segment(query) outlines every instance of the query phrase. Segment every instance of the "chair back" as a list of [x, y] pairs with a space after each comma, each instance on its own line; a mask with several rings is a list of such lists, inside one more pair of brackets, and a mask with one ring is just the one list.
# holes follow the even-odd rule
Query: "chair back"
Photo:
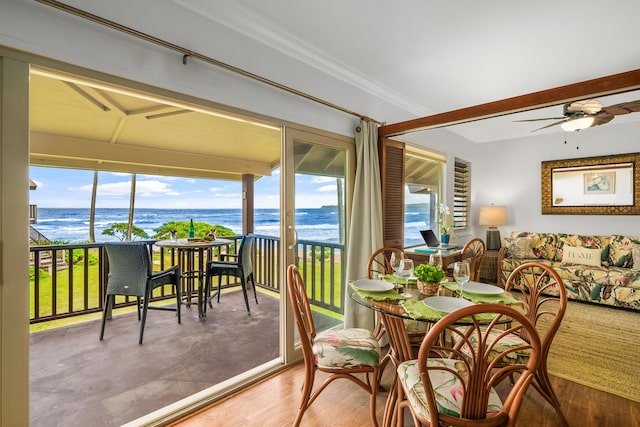
[[375, 274], [393, 274], [393, 270], [390, 263], [391, 254], [395, 253], [401, 256], [401, 258], [406, 258], [406, 257], [403, 251], [397, 248], [388, 247], [384, 247], [377, 250], [370, 256], [367, 267], [367, 276], [369, 279], [373, 279]]
[[287, 289], [294, 314], [303, 352], [305, 363], [309, 366], [315, 363], [312, 345], [313, 341], [316, 336], [316, 330], [310, 306], [306, 292], [306, 286], [296, 266], [292, 264], [287, 268]]
[[[505, 287], [506, 292], [516, 290], [520, 293], [525, 312], [527, 316], [537, 329], [542, 339], [543, 349], [546, 354], [565, 314], [567, 303], [566, 289], [561, 278], [553, 268], [540, 262], [528, 262], [514, 269], [508, 278]], [[521, 338], [527, 340], [526, 335]]]
[[[431, 425], [498, 426], [514, 424], [523, 397], [541, 362], [541, 342], [534, 326], [525, 316], [509, 306], [498, 304], [475, 304], [449, 313], [431, 328], [421, 344], [418, 356], [418, 370], [424, 389]], [[498, 367], [497, 363], [504, 355], [517, 351], [530, 351], [529, 359], [519, 364]], [[500, 399], [494, 388], [502, 379], [516, 372], [521, 373], [505, 399]], [[516, 348], [502, 345], [508, 333], [517, 333], [522, 329], [531, 337], [530, 341]], [[452, 347], [443, 344], [442, 338], [455, 335], [456, 346]]]
[[486, 253], [486, 246], [484, 241], [479, 238], [474, 238], [465, 244], [462, 251], [462, 258], [465, 259], [470, 258], [470, 281], [480, 281], [480, 271], [482, 263]]
[[106, 294], [134, 296], [145, 297], [146, 284], [151, 275], [151, 260], [148, 246], [144, 243], [140, 242], [118, 242], [116, 243], [105, 243], [104, 246], [107, 254], [109, 265], [109, 270]]
[[242, 266], [244, 276], [247, 277], [253, 273], [252, 254], [252, 250], [255, 236], [251, 235], [245, 235], [242, 239], [240, 245], [239, 251], [238, 264]]

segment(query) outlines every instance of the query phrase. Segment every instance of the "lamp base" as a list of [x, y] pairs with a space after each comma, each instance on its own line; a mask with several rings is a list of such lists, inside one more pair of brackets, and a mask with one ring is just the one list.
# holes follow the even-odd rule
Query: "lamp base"
[[498, 229], [494, 227], [487, 230], [486, 237], [486, 250], [499, 250], [501, 247], [501, 240], [500, 233]]

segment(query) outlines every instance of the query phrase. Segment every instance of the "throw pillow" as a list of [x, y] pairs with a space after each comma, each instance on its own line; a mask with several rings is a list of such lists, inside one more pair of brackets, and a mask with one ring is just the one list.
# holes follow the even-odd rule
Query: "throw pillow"
[[608, 264], [611, 266], [626, 268], [632, 267], [633, 263], [632, 249], [635, 243], [632, 238], [626, 236], [616, 235], [612, 235], [609, 247]]
[[601, 266], [601, 249], [590, 249], [582, 247], [578, 247], [570, 246], [565, 244], [563, 247], [562, 263], [580, 264], [582, 265], [597, 266]]
[[516, 259], [530, 259], [537, 258], [533, 252], [531, 244], [531, 239], [526, 237], [506, 237], [505, 240], [507, 251], [510, 257]]

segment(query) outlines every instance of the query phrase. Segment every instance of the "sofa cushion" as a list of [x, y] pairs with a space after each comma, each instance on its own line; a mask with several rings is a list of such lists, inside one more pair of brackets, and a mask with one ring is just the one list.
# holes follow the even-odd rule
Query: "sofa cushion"
[[532, 239], [528, 237], [506, 237], [505, 242], [507, 250], [509, 257], [517, 259], [527, 259], [536, 258], [536, 256], [533, 252], [532, 247]]
[[562, 257], [562, 252], [558, 251], [559, 239], [558, 235], [554, 233], [536, 233], [531, 236], [532, 240], [532, 249], [537, 258], [553, 261], [561, 261]]
[[608, 260], [608, 264], [612, 266], [627, 268], [631, 268], [633, 265], [633, 257], [632, 252], [634, 244], [639, 243], [640, 242], [627, 236], [614, 235], [610, 237]]
[[578, 247], [570, 246], [565, 244], [562, 250], [563, 254], [562, 259], [563, 264], [569, 263], [574, 264], [578, 264], [590, 266], [601, 266], [601, 249], [593, 249], [577, 246]]

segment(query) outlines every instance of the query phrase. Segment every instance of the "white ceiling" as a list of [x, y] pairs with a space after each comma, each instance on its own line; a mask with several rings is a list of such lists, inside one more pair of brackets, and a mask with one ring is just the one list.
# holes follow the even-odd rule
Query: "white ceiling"
[[[286, 0], [115, 0], [68, 0], [67, 4], [201, 53], [387, 123], [394, 123], [610, 75], [640, 68], [640, 2], [633, 0], [610, 2], [599, 0], [540, 0], [525, 2], [498, 0], [487, 2], [472, 0], [445, 1], [405, 0], [400, 1], [326, 0], [319, 2]], [[529, 136], [539, 123], [513, 123], [514, 116], [457, 126], [451, 129], [475, 143]], [[316, 72], [367, 92], [372, 98], [344, 97], [341, 91], [313, 84]], [[562, 114], [562, 106], [525, 113], [519, 118], [554, 117]], [[295, 73], [296, 68], [282, 65], [286, 56], [315, 73]], [[605, 105], [627, 100], [640, 99], [640, 95], [633, 94], [611, 99], [598, 99]], [[264, 45], [264, 56], [247, 55], [243, 46]], [[607, 127], [640, 118], [640, 113], [616, 118]], [[539, 133], [560, 132], [559, 126]]]

